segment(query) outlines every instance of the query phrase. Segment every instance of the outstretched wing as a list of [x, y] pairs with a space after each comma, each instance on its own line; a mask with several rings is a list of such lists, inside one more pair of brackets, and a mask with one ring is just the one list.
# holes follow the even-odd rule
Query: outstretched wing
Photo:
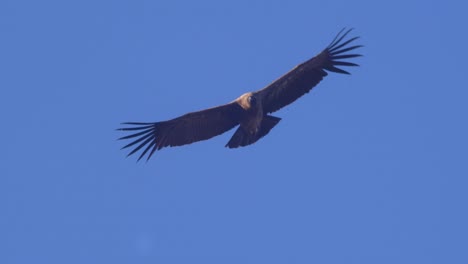
[[206, 140], [223, 133], [238, 125], [242, 114], [243, 109], [236, 102], [196, 112], [192, 112], [171, 120], [161, 122], [147, 123], [131, 122], [121, 123], [128, 126], [117, 130], [135, 132], [132, 134], [119, 138], [119, 140], [131, 139], [133, 141], [123, 147], [122, 149], [134, 147], [128, 155], [129, 156], [142, 149], [143, 150], [138, 159], [139, 160], [149, 152], [147, 159], [151, 157], [155, 151], [165, 147], [179, 146], [192, 143], [197, 141]]
[[339, 66], [358, 66], [357, 64], [340, 60], [363, 56], [359, 54], [347, 54], [346, 52], [362, 47], [362, 45], [348, 46], [351, 43], [360, 37], [354, 37], [345, 41], [342, 41], [352, 29], [350, 29], [343, 33], [343, 28], [337, 35], [327, 48], [319, 54], [311, 59], [297, 66], [289, 72], [278, 79], [263, 89], [256, 92], [262, 99], [262, 103], [264, 111], [270, 113], [276, 111], [285, 106], [293, 102], [303, 95], [307, 93], [323, 79], [327, 75], [327, 71], [345, 74], [349, 74], [348, 72], [337, 67]]

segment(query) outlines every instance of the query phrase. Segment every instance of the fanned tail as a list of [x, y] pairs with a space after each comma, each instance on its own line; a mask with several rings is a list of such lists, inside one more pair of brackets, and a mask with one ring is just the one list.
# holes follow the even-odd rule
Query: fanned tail
[[254, 143], [269, 133], [269, 131], [282, 119], [277, 117], [272, 116], [264, 116], [261, 125], [259, 132], [255, 134], [251, 134], [245, 131], [243, 127], [240, 125], [230, 140], [226, 145], [226, 147], [231, 148], [243, 147]]

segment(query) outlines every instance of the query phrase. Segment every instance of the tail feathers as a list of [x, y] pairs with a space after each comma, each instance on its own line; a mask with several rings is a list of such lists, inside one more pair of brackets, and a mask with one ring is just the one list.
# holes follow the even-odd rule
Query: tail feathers
[[254, 143], [269, 133], [270, 130], [282, 119], [277, 117], [271, 116], [264, 116], [261, 124], [260, 129], [257, 134], [251, 134], [245, 131], [243, 127], [240, 125], [230, 140], [225, 146], [231, 148], [243, 147]]

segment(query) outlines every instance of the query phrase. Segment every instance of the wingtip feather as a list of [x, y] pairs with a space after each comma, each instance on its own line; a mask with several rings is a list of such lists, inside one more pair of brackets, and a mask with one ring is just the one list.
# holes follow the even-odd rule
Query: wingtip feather
[[363, 47], [363, 45], [359, 45], [347, 46], [360, 38], [359, 36], [352, 37], [348, 39], [344, 39], [354, 28], [347, 29], [345, 28], [341, 30], [326, 49], [326, 51], [329, 55], [329, 64], [322, 68], [328, 71], [333, 72], [344, 74], [351, 74], [347, 71], [342, 69], [337, 66], [343, 66], [347, 67], [359, 66], [358, 64], [352, 62], [342, 61], [343, 60], [363, 56], [360, 54], [344, 54], [347, 52]]

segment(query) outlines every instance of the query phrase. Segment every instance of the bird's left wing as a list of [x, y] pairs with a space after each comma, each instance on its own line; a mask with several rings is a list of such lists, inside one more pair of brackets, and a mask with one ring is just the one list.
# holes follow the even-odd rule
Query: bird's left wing
[[122, 140], [130, 139], [134, 140], [121, 149], [135, 147], [128, 155], [129, 156], [142, 149], [143, 150], [138, 159], [139, 160], [148, 153], [147, 160], [151, 157], [155, 151], [165, 147], [179, 146], [192, 143], [197, 141], [206, 140], [223, 133], [238, 125], [242, 114], [243, 109], [235, 102], [224, 105], [186, 114], [171, 120], [160, 122], [149, 123], [129, 122], [122, 124], [129, 126], [117, 130], [135, 132], [131, 134], [118, 139]]
[[342, 29], [328, 47], [316, 56], [305, 62], [299, 65], [266, 87], [256, 92], [262, 99], [263, 111], [270, 113], [276, 111], [285, 106], [293, 102], [308, 92], [314, 87], [327, 75], [327, 71], [346, 74], [350, 74], [337, 66], [359, 66], [354, 63], [343, 61], [341, 60], [362, 56], [359, 54], [347, 54], [347, 52], [363, 46], [359, 45], [349, 46], [347, 45], [360, 37], [354, 37], [348, 40], [342, 41], [351, 30], [351, 29], [342, 34], [344, 29]]

